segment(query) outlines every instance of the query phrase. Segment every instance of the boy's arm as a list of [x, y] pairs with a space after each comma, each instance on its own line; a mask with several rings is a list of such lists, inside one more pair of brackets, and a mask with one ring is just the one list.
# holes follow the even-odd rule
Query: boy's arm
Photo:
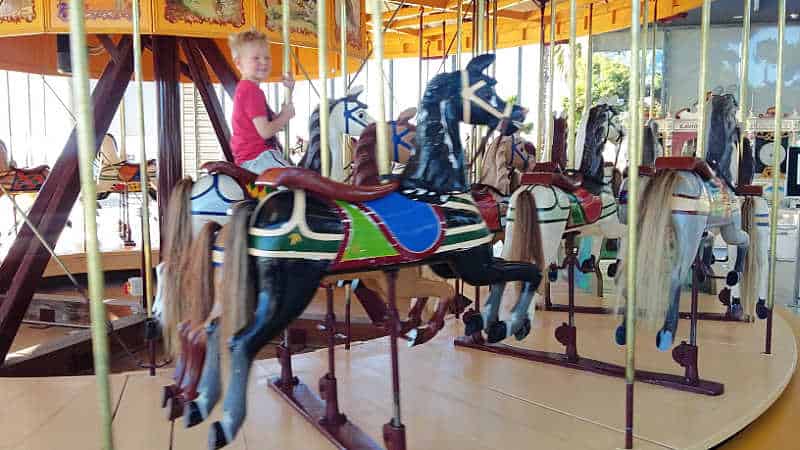
[[267, 116], [262, 116], [254, 117], [252, 120], [255, 127], [260, 136], [264, 139], [268, 139], [274, 136], [285, 127], [285, 126], [294, 115], [294, 111], [293, 106], [284, 105], [283, 110], [271, 121], [267, 119]]

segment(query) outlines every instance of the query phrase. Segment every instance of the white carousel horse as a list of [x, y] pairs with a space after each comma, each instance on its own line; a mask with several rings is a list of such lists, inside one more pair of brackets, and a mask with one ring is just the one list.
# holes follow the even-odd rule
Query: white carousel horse
[[[738, 141], [735, 116], [736, 103], [731, 95], [715, 96], [709, 99], [713, 106], [707, 109], [709, 116], [706, 161], [691, 157], [660, 158], [656, 160], [656, 174], [643, 184], [640, 205], [638, 260], [636, 274], [638, 298], [637, 313], [650, 326], [660, 327], [656, 337], [656, 347], [664, 352], [672, 347], [678, 324], [681, 286], [689, 274], [706, 233], [717, 229], [728, 244], [736, 246], [736, 262], [726, 281], [728, 285], [736, 288], [744, 273], [751, 277], [760, 277], [764, 266], [758, 267], [756, 262], [766, 257], [761, 228], [768, 214], [765, 203], [761, 197], [749, 197], [740, 204], [732, 186], [734, 151]], [[763, 282], [751, 279], [745, 286], [751, 293], [734, 292], [732, 296], [750, 300]], [[617, 344], [625, 344], [625, 324], [618, 326], [616, 334]], [[767, 312], [764, 302], [760, 297], [756, 306], [756, 313], [763, 318]], [[734, 308], [739, 312], [750, 307], [746, 303], [743, 308]], [[750, 237], [747, 226], [754, 226], [758, 231], [750, 229]]]

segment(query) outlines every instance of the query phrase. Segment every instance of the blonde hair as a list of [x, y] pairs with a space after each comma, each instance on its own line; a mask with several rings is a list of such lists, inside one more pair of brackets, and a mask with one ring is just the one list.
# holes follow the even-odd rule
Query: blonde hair
[[237, 58], [241, 49], [244, 45], [252, 42], [263, 43], [264, 45], [268, 45], [267, 35], [254, 29], [249, 30], [230, 35], [228, 39], [230, 48], [233, 58]]

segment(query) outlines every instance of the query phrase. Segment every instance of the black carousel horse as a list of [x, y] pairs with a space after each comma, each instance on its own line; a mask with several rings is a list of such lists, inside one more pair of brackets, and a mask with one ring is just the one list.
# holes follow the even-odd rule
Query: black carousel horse
[[[223, 267], [226, 293], [231, 297], [224, 314], [226, 326], [233, 326], [235, 331], [230, 342], [230, 380], [225, 397], [223, 420], [213, 423], [208, 442], [213, 449], [224, 446], [234, 438], [245, 418], [248, 378], [253, 359], [259, 349], [281, 334], [307, 307], [324, 276], [368, 270], [392, 271], [406, 265], [428, 264], [442, 277], [459, 277], [473, 285], [491, 285], [493, 291], [503, 288], [506, 282], [519, 280], [523, 284], [519, 301], [531, 297], [541, 281], [541, 272], [534, 263], [509, 262], [493, 257], [489, 243], [492, 237], [470, 195], [465, 176], [463, 153], [458, 131], [459, 122], [497, 127], [503, 119], [511, 123], [503, 131], [512, 134], [526, 114], [522, 107], [507, 105], [495, 94], [496, 81], [482, 72], [495, 60], [493, 54], [473, 58], [465, 70], [437, 75], [427, 86], [420, 107], [417, 134], [420, 149], [409, 162], [402, 175], [386, 184], [370, 187], [347, 185], [323, 178], [311, 170], [299, 168], [269, 169], [256, 182], [281, 189], [269, 195], [252, 213], [245, 208], [237, 209], [231, 223], [235, 225], [226, 246]], [[521, 340], [530, 330], [530, 321], [515, 334]]]

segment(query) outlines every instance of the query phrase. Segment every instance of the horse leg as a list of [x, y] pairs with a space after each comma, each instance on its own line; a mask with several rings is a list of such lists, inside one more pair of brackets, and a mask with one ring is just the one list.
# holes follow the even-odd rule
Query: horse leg
[[219, 342], [219, 320], [214, 320], [206, 328], [206, 351], [202, 374], [198, 388], [198, 396], [186, 406], [184, 413], [184, 424], [187, 428], [197, 425], [206, 419], [218, 401], [221, 389], [221, 384]]
[[260, 257], [256, 259], [258, 288], [256, 309], [250, 324], [230, 339], [230, 378], [223, 405], [224, 411], [222, 420], [214, 423], [209, 433], [209, 449], [217, 449], [223, 447], [234, 439], [245, 418], [249, 373], [253, 359], [259, 350], [271, 340], [280, 335], [292, 321], [300, 315], [310, 303], [328, 265], [328, 261], [321, 261], [278, 259]]
[[667, 298], [669, 302], [665, 319], [662, 329], [656, 335], [656, 346], [661, 351], [666, 351], [671, 348], [677, 331], [679, 319], [681, 286], [692, 270], [693, 263], [697, 255], [706, 225], [707, 220], [706, 216], [697, 215], [673, 214], [673, 225], [675, 232], [676, 253], [670, 279], [670, 286]]
[[188, 350], [189, 343], [187, 337], [189, 330], [189, 322], [185, 321], [177, 324], [178, 337], [179, 335], [181, 352], [178, 359], [173, 377], [174, 383], [163, 388], [162, 397], [162, 408], [166, 407], [169, 400], [181, 392], [181, 388], [187, 369], [188, 358], [190, 354]]
[[720, 228], [721, 234], [727, 244], [736, 246], [736, 259], [733, 268], [726, 276], [726, 284], [730, 287], [735, 287], [738, 295], [733, 295], [730, 307], [730, 313], [736, 318], [740, 320], [744, 313], [741, 303], [740, 281], [744, 271], [744, 266], [750, 241], [749, 236], [742, 230], [741, 223], [741, 215], [738, 213], [734, 213], [731, 223]]
[[[515, 324], [515, 331], [521, 330], [530, 325], [530, 319], [527, 315], [527, 309], [522, 311], [523, 307], [530, 306], [530, 299], [525, 297], [533, 294], [541, 281], [541, 272], [534, 264], [525, 262], [509, 262], [492, 256], [490, 247], [486, 245], [460, 252], [451, 256], [450, 260], [456, 270], [466, 282], [478, 286], [492, 284], [492, 290], [486, 309], [493, 309], [497, 307], [490, 304], [494, 295], [498, 306], [503, 293], [499, 286], [511, 281], [520, 281], [524, 282], [522, 293], [515, 307], [517, 318], [512, 317], [512, 324]], [[502, 321], [497, 320], [491, 328], [487, 328], [487, 339], [489, 343], [498, 342], [508, 336], [510, 328]], [[525, 314], [524, 319], [519, 314]]]

